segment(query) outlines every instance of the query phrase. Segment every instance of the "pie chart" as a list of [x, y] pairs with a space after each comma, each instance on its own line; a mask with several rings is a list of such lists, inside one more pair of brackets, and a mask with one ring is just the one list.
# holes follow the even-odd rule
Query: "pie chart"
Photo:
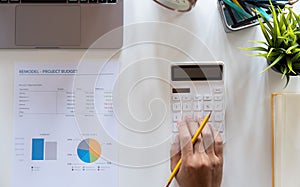
[[94, 139], [89, 139], [91, 138], [83, 140], [79, 143], [79, 144], [77, 148], [77, 154], [80, 160], [86, 163], [92, 163], [96, 161], [100, 158], [101, 152], [101, 147], [98, 141]]

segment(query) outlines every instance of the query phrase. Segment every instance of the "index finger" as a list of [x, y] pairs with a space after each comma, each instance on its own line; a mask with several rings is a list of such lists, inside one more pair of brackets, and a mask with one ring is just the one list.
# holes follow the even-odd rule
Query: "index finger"
[[182, 121], [179, 121], [178, 123], [179, 137], [180, 145], [182, 154], [182, 158], [183, 160], [193, 155], [193, 146], [191, 140], [191, 135], [187, 126], [186, 122]]
[[215, 155], [214, 146], [214, 138], [213, 134], [211, 130], [211, 125], [209, 122], [203, 129], [202, 133], [200, 134], [202, 134], [204, 146], [207, 154], [208, 155], [210, 156]]

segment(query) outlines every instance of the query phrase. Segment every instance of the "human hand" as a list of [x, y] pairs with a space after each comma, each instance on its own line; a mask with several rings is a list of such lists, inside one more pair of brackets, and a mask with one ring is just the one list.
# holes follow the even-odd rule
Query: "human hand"
[[189, 116], [187, 116], [184, 121], [180, 120], [178, 122], [179, 136], [175, 140], [171, 148], [171, 170], [173, 170], [181, 157], [182, 159], [182, 163], [180, 168], [176, 176], [176, 179], [180, 187], [220, 187], [222, 179], [223, 163], [223, 144], [222, 139], [219, 133], [209, 123], [205, 126], [201, 134], [194, 145], [194, 147], [191, 141], [193, 135], [196, 131], [201, 121], [200, 119], [196, 122]]

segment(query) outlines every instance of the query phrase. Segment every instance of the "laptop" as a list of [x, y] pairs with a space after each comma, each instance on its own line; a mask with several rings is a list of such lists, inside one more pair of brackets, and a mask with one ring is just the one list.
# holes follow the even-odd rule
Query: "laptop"
[[[91, 48], [121, 48], [123, 41], [123, 0], [0, 0], [0, 48]], [[94, 44], [96, 40], [100, 41]], [[102, 38], [98, 40], [101, 36]]]

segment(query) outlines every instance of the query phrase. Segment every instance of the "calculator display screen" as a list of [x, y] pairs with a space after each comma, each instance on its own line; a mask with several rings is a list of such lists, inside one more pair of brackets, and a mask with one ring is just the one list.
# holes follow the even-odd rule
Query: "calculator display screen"
[[172, 91], [172, 93], [190, 93], [190, 88], [173, 88]]
[[177, 66], [173, 66], [171, 67], [172, 81], [198, 81], [217, 80], [222, 80], [223, 69], [223, 65], [179, 65]]

